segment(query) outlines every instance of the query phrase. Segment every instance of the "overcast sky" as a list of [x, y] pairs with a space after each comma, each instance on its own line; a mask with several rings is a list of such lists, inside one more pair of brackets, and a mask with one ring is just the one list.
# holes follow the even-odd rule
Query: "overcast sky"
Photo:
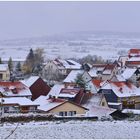
[[0, 2], [0, 39], [7, 39], [27, 37], [38, 36], [48, 35], [58, 33], [68, 32], [75, 31], [83, 31], [90, 30], [103, 31], [101, 30], [107, 31], [111, 31], [134, 32], [140, 32], [140, 2], [83, 2], [49, 2]]

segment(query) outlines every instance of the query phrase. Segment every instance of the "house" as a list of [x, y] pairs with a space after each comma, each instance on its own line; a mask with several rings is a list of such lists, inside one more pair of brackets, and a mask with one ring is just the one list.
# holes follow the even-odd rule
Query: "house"
[[92, 69], [96, 69], [97, 71], [98, 76], [99, 75], [102, 74], [102, 73], [106, 66], [106, 64], [93, 64], [92, 67]]
[[134, 85], [132, 83], [125, 81], [127, 82], [115, 82], [109, 81], [105, 81], [101, 83], [100, 84], [101, 88], [100, 89], [98, 92], [104, 94], [106, 99], [109, 104], [107, 105], [115, 106], [116, 109], [120, 109], [120, 104], [122, 107], [122, 109], [127, 108], [131, 108], [136, 109], [140, 108], [140, 88], [138, 88]]
[[107, 80], [111, 79], [111, 77], [117, 73], [119, 65], [117, 65], [119, 64], [115, 62], [112, 64], [94, 64], [92, 68], [93, 70], [94, 68], [94, 72], [96, 70], [97, 71], [96, 74], [98, 75], [98, 79]]
[[92, 79], [92, 80], [86, 83], [86, 90], [90, 91], [92, 94], [98, 93], [98, 92], [100, 88], [100, 83], [103, 81], [99, 79]]
[[99, 93], [95, 94], [92, 94], [92, 95], [87, 101], [84, 106], [88, 106], [86, 107], [89, 108], [87, 107], [91, 105], [98, 106], [108, 107], [108, 104], [103, 94]]
[[2, 109], [2, 111], [1, 109], [3, 115], [9, 115], [11, 113], [25, 113], [36, 112], [37, 110], [37, 106], [39, 105], [33, 102], [29, 99], [25, 97], [11, 97], [9, 98], [0, 98], [0, 105]]
[[49, 75], [53, 74], [60, 75], [58, 74], [65, 76], [67, 76], [71, 71], [72, 70], [77, 70], [81, 69], [81, 64], [80, 64], [73, 60], [69, 60], [55, 59], [56, 60], [49, 61], [45, 66], [43, 72], [44, 78], [47, 72], [47, 75], [49, 72]]
[[77, 104], [64, 99], [60, 99], [55, 97], [54, 95], [54, 97], [50, 96], [51, 97], [47, 98], [45, 96], [41, 96], [33, 102], [35, 102], [36, 103], [41, 105], [39, 106], [38, 107], [39, 112], [53, 114], [53, 115], [62, 116], [70, 116], [85, 115], [88, 110], [87, 108], [83, 107], [82, 106]]
[[85, 63], [83, 64], [82, 65], [82, 69], [86, 70], [84, 71], [89, 71], [92, 67], [93, 66], [89, 63]]
[[97, 106], [92, 105], [88, 107], [89, 110], [86, 114], [87, 117], [91, 117], [95, 116], [99, 118], [106, 117], [112, 116], [110, 115], [116, 111], [116, 109], [111, 108], [107, 107]]
[[63, 82], [65, 85], [65, 87], [71, 86], [75, 86], [76, 84], [76, 80], [78, 75], [81, 75], [82, 76], [84, 72], [84, 70], [72, 70], [68, 75], [63, 81]]
[[43, 81], [43, 79], [38, 76], [31, 76], [31, 77], [25, 80], [21, 80], [21, 82], [29, 88], [32, 94], [32, 98], [30, 99], [34, 100], [36, 99], [41, 95], [45, 95], [46, 96], [49, 92], [51, 88]]
[[122, 66], [133, 67], [139, 67], [140, 65], [140, 49], [130, 49], [128, 52], [128, 56], [120, 56], [118, 60], [119, 63], [120, 61], [122, 65], [120, 66], [124, 67]]
[[140, 57], [131, 57], [127, 60], [126, 60], [125, 64], [127, 67], [138, 68], [140, 67]]
[[118, 70], [118, 68], [117, 64], [107, 64], [103, 70], [100, 77], [101, 77], [102, 80], [107, 80], [111, 79], [114, 74], [115, 76]]
[[100, 118], [100, 117], [104, 116], [108, 116], [112, 113], [116, 111], [116, 109], [110, 108], [109, 109], [108, 104], [103, 94], [99, 93], [97, 94], [92, 94], [92, 96], [87, 100], [88, 101], [81, 106], [83, 106], [89, 109], [89, 110], [86, 115], [89, 116], [96, 116]]
[[131, 57], [140, 57], [140, 49], [130, 49], [128, 52], [128, 56]]
[[118, 61], [119, 62], [121, 67], [124, 67], [126, 62], [129, 58], [128, 56], [119, 56]]
[[50, 98], [48, 97], [53, 96], [51, 97], [56, 96], [54, 97], [59, 98], [67, 100], [74, 102], [78, 104], [81, 104], [83, 100], [83, 97], [85, 93], [83, 89], [76, 87], [74, 87], [70, 86], [72, 87], [67, 87], [63, 84], [57, 84], [53, 86], [48, 94], [46, 98]]
[[0, 82], [0, 97], [9, 97], [7, 98], [12, 97], [25, 97], [31, 99], [32, 94], [31, 93], [29, 88], [19, 81], [13, 81], [15, 82], [8, 81], [10, 82], [6, 82], [2, 81], [4, 82]]
[[[18, 63], [20, 63], [22, 67], [25, 61], [26, 61], [26, 57], [24, 58], [12, 58], [13, 69], [16, 70], [16, 67]], [[2, 58], [2, 63], [7, 64], [8, 64], [9, 58]]]
[[61, 89], [60, 94], [59, 92], [58, 98], [65, 99], [73, 102], [79, 104], [81, 104], [83, 100], [85, 94], [86, 94], [84, 90], [85, 89], [77, 88], [73, 88], [75, 87], [71, 88], [65, 88]]
[[137, 68], [126, 68], [122, 74], [122, 75], [124, 78], [125, 79], [130, 81], [134, 83], [132, 84], [136, 84], [134, 85], [139, 86], [140, 70]]
[[65, 88], [65, 85], [63, 84], [55, 84], [50, 90], [47, 96], [45, 97], [49, 98], [49, 96], [53, 96], [58, 97], [61, 90], [61, 89]]
[[97, 70], [93, 68], [88, 71], [85, 71], [82, 76], [85, 82], [88, 82], [93, 79], [98, 79]]
[[6, 81], [10, 80], [10, 73], [9, 69], [8, 64], [0, 64], [0, 81]]
[[110, 80], [110, 81], [117, 82], [126, 81], [126, 79], [120, 74], [116, 74], [118, 75], [113, 75], [111, 79]]

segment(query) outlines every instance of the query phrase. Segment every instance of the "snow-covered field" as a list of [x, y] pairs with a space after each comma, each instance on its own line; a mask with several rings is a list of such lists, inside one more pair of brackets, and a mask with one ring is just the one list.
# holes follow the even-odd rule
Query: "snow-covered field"
[[80, 58], [89, 55], [94, 55], [101, 56], [105, 59], [116, 59], [121, 55], [125, 55], [130, 48], [139, 48], [140, 46], [140, 35], [138, 36], [131, 36], [131, 34], [127, 35], [117, 34], [113, 34], [99, 33], [101, 34], [95, 33], [89, 33], [81, 32], [83, 33], [78, 33], [66, 34], [62, 36], [54, 36], [51, 38], [47, 37], [37, 38], [22, 39], [8, 40], [0, 41], [0, 56], [4, 59], [9, 59], [10, 55], [13, 59], [25, 59], [28, 53], [30, 48], [34, 49], [40, 47], [40, 48], [44, 48], [46, 57], [46, 59], [52, 59], [57, 57], [66, 58], [72, 58], [72, 57], [76, 58]]
[[[98, 121], [78, 121], [60, 122], [59, 121], [55, 122], [49, 122], [45, 121], [47, 122], [32, 122], [28, 123], [20, 124], [16, 130], [9, 138], [26, 139], [39, 139], [43, 138], [45, 139], [50, 138], [48, 139], [54, 138], [52, 139], [58, 138], [63, 139], [61, 138], [68, 139], [85, 139], [83, 138], [90, 139], [95, 139], [93, 138], [99, 139], [97, 138], [104, 139], [114, 139], [118, 138], [131, 139], [137, 138], [138, 140], [140, 137], [140, 122], [138, 121], [102, 121], [104, 122]], [[2, 139], [9, 135], [11, 132], [16, 126], [16, 124], [11, 124], [7, 123], [9, 124], [4, 124], [4, 126], [0, 126], [0, 138]]]

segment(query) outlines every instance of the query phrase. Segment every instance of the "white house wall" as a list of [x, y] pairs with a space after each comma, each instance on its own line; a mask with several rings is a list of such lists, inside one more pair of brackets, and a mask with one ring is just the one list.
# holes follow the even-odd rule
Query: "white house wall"
[[92, 79], [88, 73], [88, 72], [85, 71], [83, 75], [82, 74], [83, 79], [85, 82], [89, 82], [91, 79], [92, 81]]

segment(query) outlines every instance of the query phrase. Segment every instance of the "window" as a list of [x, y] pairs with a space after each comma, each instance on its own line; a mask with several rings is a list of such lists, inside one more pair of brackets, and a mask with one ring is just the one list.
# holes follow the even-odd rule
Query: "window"
[[59, 112], [59, 116], [64, 116], [63, 112]]
[[69, 116], [73, 116], [73, 112], [71, 111], [69, 111]]
[[8, 113], [9, 111], [9, 107], [4, 107], [4, 113]]
[[0, 79], [2, 79], [3, 75], [1, 73], [0, 75]]
[[105, 106], [105, 102], [102, 102], [102, 106]]
[[69, 116], [74, 116], [76, 113], [76, 111], [69, 111]]
[[67, 112], [65, 112], [65, 116], [67, 116]]

